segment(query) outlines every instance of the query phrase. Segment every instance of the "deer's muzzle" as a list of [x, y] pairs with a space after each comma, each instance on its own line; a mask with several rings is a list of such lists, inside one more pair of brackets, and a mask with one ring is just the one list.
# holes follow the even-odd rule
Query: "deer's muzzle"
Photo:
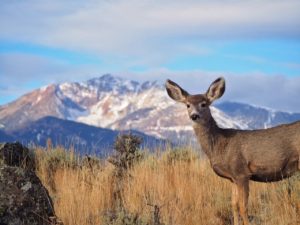
[[189, 117], [194, 121], [195, 121], [199, 119], [200, 119], [200, 115], [198, 114], [193, 114]]

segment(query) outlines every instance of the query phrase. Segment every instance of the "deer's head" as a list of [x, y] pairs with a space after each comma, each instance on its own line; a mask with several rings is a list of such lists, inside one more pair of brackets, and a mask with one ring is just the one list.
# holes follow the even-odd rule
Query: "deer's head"
[[208, 120], [211, 115], [209, 108], [213, 101], [219, 98], [224, 94], [225, 90], [225, 82], [224, 78], [220, 77], [213, 82], [208, 89], [206, 93], [202, 94], [195, 95], [191, 95], [177, 84], [171, 80], [167, 80], [165, 85], [168, 95], [174, 100], [182, 103], [186, 105], [189, 117], [193, 122], [200, 123]]

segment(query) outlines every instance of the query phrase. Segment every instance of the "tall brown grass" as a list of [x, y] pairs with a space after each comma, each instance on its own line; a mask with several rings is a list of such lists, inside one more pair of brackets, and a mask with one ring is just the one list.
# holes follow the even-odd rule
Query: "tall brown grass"
[[[161, 154], [150, 154], [132, 168], [126, 175], [122, 195], [125, 210], [139, 220], [139, 222], [126, 223], [121, 220], [116, 224], [155, 224], [155, 216], [159, 218], [160, 224], [171, 225], [187, 225], [232, 224], [232, 217], [230, 201], [231, 195], [231, 186], [230, 182], [216, 176], [211, 169], [207, 160], [200, 158], [197, 153], [187, 147], [176, 151], [170, 149], [166, 152]], [[72, 152], [66, 152], [60, 148], [52, 150], [37, 150], [38, 174], [42, 181], [49, 190], [53, 200], [57, 216], [67, 225], [109, 224], [105, 218], [112, 211], [114, 198], [113, 193], [113, 173], [114, 167], [106, 161], [94, 160], [93, 164], [82, 161]], [[299, 174], [292, 178], [280, 182], [265, 184], [252, 182], [250, 188], [249, 216], [253, 224], [274, 225], [291, 225], [300, 224], [300, 178]]]

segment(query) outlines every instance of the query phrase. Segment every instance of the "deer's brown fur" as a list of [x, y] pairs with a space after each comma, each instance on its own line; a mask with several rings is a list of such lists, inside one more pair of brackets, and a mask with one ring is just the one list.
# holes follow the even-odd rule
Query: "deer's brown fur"
[[249, 224], [247, 209], [249, 190], [249, 180], [264, 182], [269, 182], [278, 181], [290, 176], [300, 169], [300, 121], [290, 124], [278, 126], [273, 128], [258, 130], [248, 130], [226, 129], [220, 128], [215, 121], [210, 112], [209, 105], [216, 99], [222, 96], [225, 90], [225, 80], [219, 77], [210, 87], [205, 94], [195, 95], [190, 95], [177, 84], [169, 80], [165, 83], [169, 96], [175, 100], [187, 104], [189, 117], [194, 121], [194, 130], [202, 149], [208, 157], [215, 173], [220, 176], [229, 180], [233, 183], [232, 196], [232, 203], [234, 220], [234, 224], [238, 225], [238, 215], [240, 214], [245, 225]]

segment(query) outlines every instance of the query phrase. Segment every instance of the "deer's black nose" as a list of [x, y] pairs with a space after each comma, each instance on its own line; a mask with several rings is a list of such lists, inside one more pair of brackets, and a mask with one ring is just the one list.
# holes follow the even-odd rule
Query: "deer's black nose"
[[193, 114], [189, 117], [194, 121], [200, 118], [201, 117], [197, 114]]

